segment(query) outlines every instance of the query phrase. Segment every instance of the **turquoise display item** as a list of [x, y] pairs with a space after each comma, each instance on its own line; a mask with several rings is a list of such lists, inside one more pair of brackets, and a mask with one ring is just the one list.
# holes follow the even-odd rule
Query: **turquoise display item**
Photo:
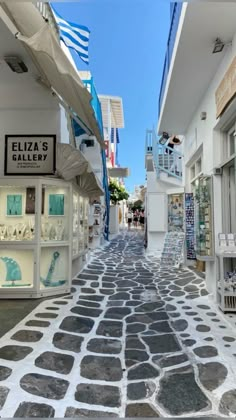
[[21, 270], [19, 265], [14, 259], [7, 257], [0, 257], [0, 258], [5, 264], [6, 270], [7, 272], [5, 281], [10, 283], [2, 285], [2, 287], [22, 287], [31, 286], [31, 284], [22, 284], [24, 283], [19, 284], [15, 284], [15, 282], [22, 281], [22, 275]]
[[66, 280], [54, 280], [53, 282], [53, 274], [55, 270], [56, 262], [58, 259], [60, 255], [61, 254], [57, 251], [55, 251], [52, 258], [48, 272], [48, 273], [45, 279], [41, 277], [40, 280], [42, 284], [46, 287], [56, 287], [61, 286], [66, 283]]
[[12, 195], [7, 195], [7, 216], [22, 216], [22, 195], [20, 194], [10, 194]]
[[49, 215], [52, 216], [63, 216], [64, 214], [64, 194], [50, 194], [49, 197]]

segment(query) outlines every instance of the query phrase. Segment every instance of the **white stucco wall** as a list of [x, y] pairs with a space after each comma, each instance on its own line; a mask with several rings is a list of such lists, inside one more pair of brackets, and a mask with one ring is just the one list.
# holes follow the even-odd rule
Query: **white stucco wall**
[[[236, 33], [233, 39], [232, 46], [227, 46], [222, 61], [207, 90], [193, 117], [185, 134], [184, 161], [187, 166], [191, 158], [202, 145], [202, 171], [204, 175], [211, 175], [215, 167], [219, 166], [223, 158], [223, 141], [222, 143], [223, 134], [219, 127], [220, 123], [216, 118], [215, 92], [219, 85], [236, 54]], [[220, 176], [213, 176], [214, 222], [215, 244], [216, 251], [218, 247], [218, 233], [222, 232], [222, 185]], [[217, 272], [216, 261], [206, 263], [206, 280], [208, 290], [214, 294], [216, 290], [216, 278]], [[190, 178], [190, 170], [186, 166], [186, 192], [191, 191]], [[226, 109], [224, 116], [224, 120], [229, 122], [232, 117], [230, 109]], [[207, 112], [207, 117], [205, 121], [201, 121], [200, 116], [202, 112]], [[234, 118], [236, 121], [236, 112]]]
[[176, 185], [170, 183], [170, 179], [168, 179], [168, 183], [161, 180], [157, 178], [156, 172], [147, 172], [147, 181], [146, 204], [147, 225], [148, 245], [148, 250], [153, 252], [157, 255], [161, 254], [163, 247], [165, 235], [168, 229], [168, 220], [167, 215], [168, 211], [167, 202], [167, 194], [171, 192], [171, 190], [182, 192], [183, 188], [174, 186]]

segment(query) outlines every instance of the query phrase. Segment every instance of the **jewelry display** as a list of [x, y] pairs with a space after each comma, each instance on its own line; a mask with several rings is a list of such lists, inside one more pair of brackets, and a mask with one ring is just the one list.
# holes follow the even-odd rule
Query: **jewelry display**
[[16, 240], [22, 241], [24, 237], [26, 226], [22, 223], [20, 223], [16, 225]]
[[58, 241], [62, 241], [64, 236], [64, 228], [62, 220], [58, 220], [56, 226], [55, 225], [56, 236], [56, 240]]
[[0, 225], [0, 240], [5, 240], [6, 238], [6, 236], [7, 230], [5, 225]]
[[14, 226], [10, 225], [8, 225], [7, 228], [7, 234], [6, 239], [10, 241], [14, 240], [14, 233], [15, 231]]
[[48, 221], [44, 221], [46, 222], [42, 223], [42, 239], [45, 241], [49, 241], [50, 239], [50, 235], [52, 227], [52, 226]]

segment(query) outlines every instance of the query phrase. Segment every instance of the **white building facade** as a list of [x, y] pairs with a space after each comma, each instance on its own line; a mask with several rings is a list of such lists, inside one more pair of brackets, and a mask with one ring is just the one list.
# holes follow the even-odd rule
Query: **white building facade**
[[[218, 282], [227, 272], [235, 270], [236, 262], [233, 258], [226, 260], [222, 273], [219, 273], [218, 254], [223, 251], [219, 244], [219, 234], [236, 234], [236, 181], [235, 177], [236, 137], [236, 31], [235, 27], [236, 11], [236, 4], [225, 2], [190, 2], [181, 4], [175, 4], [175, 14], [172, 18], [171, 24], [174, 32], [169, 63], [165, 62], [164, 73], [159, 101], [159, 111], [158, 134], [162, 136], [162, 132], [175, 133], [184, 136], [183, 159], [183, 185], [185, 193], [193, 193], [194, 201], [194, 222], [196, 262], [206, 273], [206, 283], [209, 292], [213, 294], [222, 308], [222, 286], [220, 291]], [[236, 304], [234, 295], [230, 288], [229, 297], [235, 310]], [[235, 248], [231, 242], [234, 252]]]
[[[1, 154], [0, 169], [0, 270], [1, 274], [0, 289], [0, 298], [34, 298], [70, 292], [72, 278], [82, 267], [89, 255], [88, 209], [90, 198], [103, 196], [103, 189], [89, 160], [76, 146], [72, 120], [76, 120], [86, 133], [87, 138], [93, 138], [99, 148], [104, 147], [103, 134], [100, 130], [90, 103], [91, 97], [80, 78], [68, 50], [61, 47], [58, 31], [49, 4], [14, 3], [0, 4], [0, 123], [0, 150]], [[44, 172], [41, 168], [44, 158], [48, 166]], [[51, 152], [42, 154], [40, 149]], [[15, 172], [7, 168], [15, 168]]]

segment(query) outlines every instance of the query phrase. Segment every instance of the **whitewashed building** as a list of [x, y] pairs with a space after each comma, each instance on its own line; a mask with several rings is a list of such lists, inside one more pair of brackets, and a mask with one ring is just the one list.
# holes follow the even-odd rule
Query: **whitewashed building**
[[[222, 307], [222, 293], [219, 289], [218, 279], [223, 281], [222, 276], [226, 275], [226, 271], [233, 271], [236, 266], [236, 259], [229, 257], [223, 268], [223, 272], [219, 274], [218, 265], [219, 241], [218, 234], [236, 233], [236, 185], [235, 172], [236, 142], [236, 41], [236, 4], [228, 2], [190, 2], [186, 3], [173, 3], [172, 8], [172, 17], [159, 101], [159, 118], [157, 131], [160, 136], [165, 132], [184, 136], [183, 149], [183, 186], [185, 193], [194, 193], [194, 221], [196, 261], [199, 267], [206, 272], [206, 281], [208, 290], [215, 296]], [[230, 292], [228, 297], [231, 302], [231, 308], [235, 309], [236, 305], [235, 296]], [[235, 248], [231, 242], [234, 252]]]

